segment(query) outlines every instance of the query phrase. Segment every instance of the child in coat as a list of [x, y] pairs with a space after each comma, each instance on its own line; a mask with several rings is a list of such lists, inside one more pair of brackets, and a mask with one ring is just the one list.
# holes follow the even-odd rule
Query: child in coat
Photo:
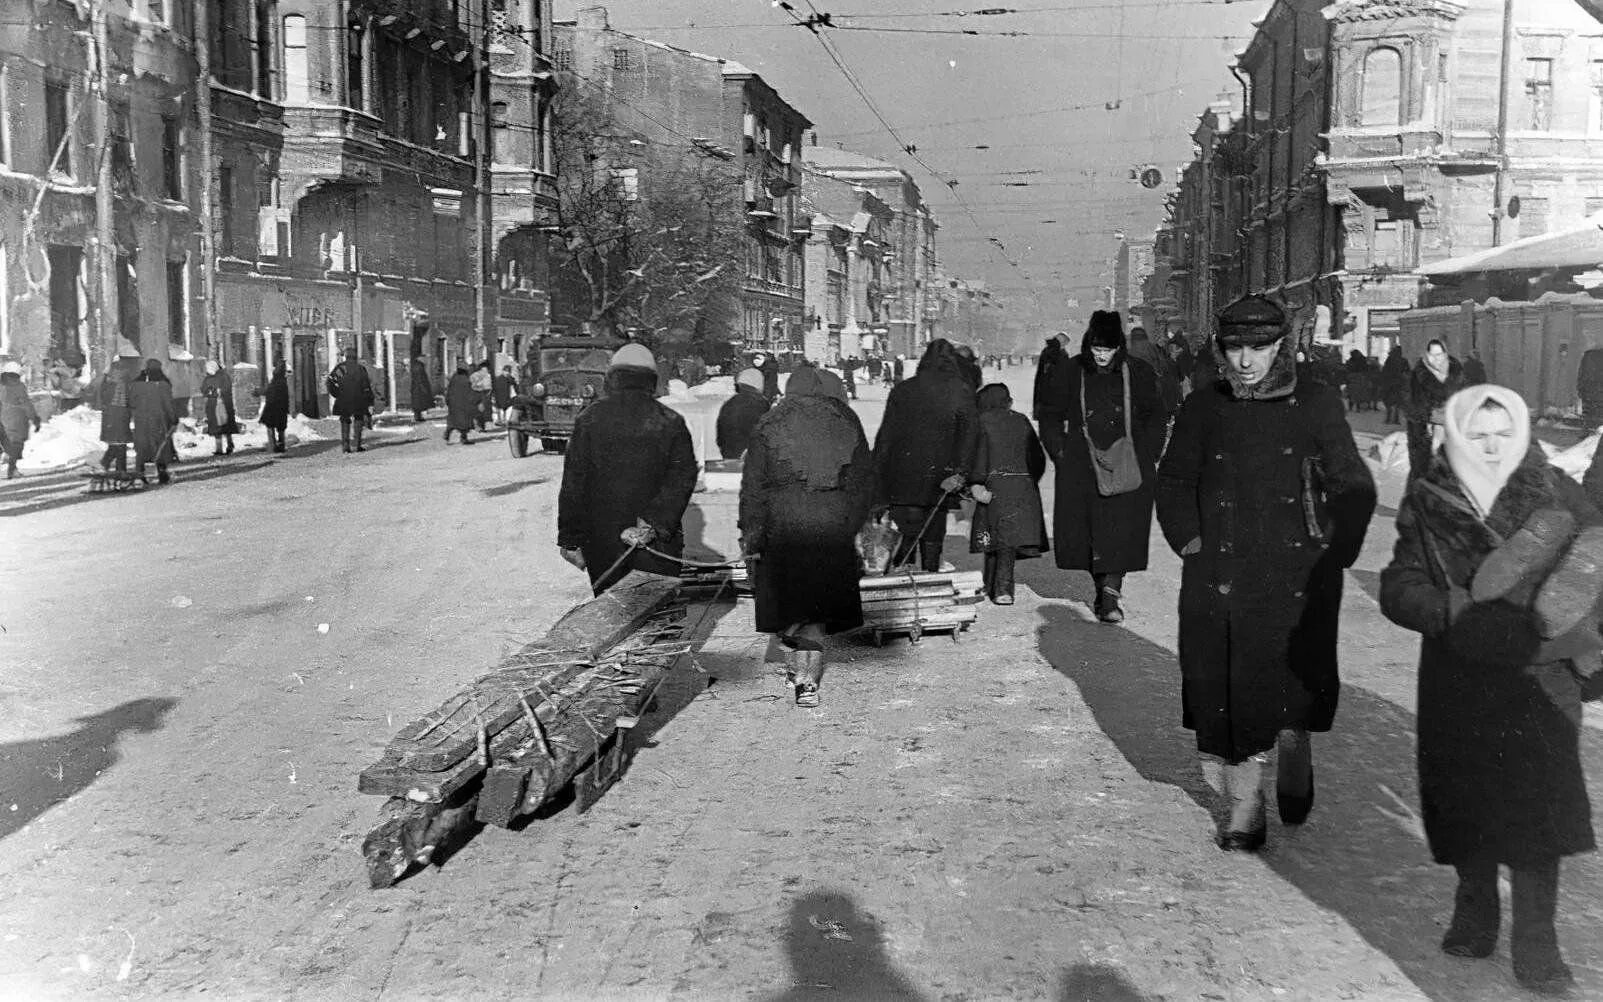
[[1045, 470], [1045, 453], [1028, 418], [1011, 410], [1012, 400], [1007, 386], [999, 383], [986, 386], [977, 395], [981, 432], [970, 492], [977, 502], [972, 521], [971, 552], [984, 554], [984, 583], [987, 594], [995, 604], [1008, 605], [1014, 601], [1014, 567], [1016, 559], [1037, 557], [1050, 549], [1038, 484]]

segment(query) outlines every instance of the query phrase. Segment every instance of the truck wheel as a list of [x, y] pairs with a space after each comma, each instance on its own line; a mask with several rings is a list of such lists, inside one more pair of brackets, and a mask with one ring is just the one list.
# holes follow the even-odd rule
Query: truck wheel
[[511, 454], [515, 458], [525, 458], [528, 454], [528, 447], [529, 437], [527, 432], [515, 429], [508, 431], [507, 437]]

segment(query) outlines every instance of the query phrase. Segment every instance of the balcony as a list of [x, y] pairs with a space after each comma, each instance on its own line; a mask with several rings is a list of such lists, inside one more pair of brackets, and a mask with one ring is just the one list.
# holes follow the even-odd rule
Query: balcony
[[430, 181], [437, 181], [461, 188], [472, 187], [472, 163], [463, 157], [418, 145], [385, 132], [381, 121], [373, 115], [339, 106], [307, 105], [284, 108], [285, 129], [284, 156], [290, 163], [290, 171], [315, 180], [354, 183], [379, 183], [385, 169], [416, 173]]

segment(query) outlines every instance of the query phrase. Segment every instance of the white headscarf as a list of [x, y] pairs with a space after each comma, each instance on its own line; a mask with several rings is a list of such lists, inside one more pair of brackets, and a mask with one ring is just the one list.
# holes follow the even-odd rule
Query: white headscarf
[[205, 372], [209, 375], [217, 374], [220, 370], [219, 364], [214, 360], [207, 359], [204, 366]]
[[[1445, 402], [1442, 451], [1462, 489], [1484, 518], [1491, 510], [1504, 485], [1523, 460], [1530, 445], [1530, 423], [1528, 407], [1517, 392], [1505, 387], [1489, 384], [1481, 384], [1458, 391]], [[1465, 430], [1470, 420], [1489, 401], [1501, 405], [1510, 415], [1514, 431], [1505, 458], [1495, 469], [1486, 463], [1482, 449], [1465, 437]]]

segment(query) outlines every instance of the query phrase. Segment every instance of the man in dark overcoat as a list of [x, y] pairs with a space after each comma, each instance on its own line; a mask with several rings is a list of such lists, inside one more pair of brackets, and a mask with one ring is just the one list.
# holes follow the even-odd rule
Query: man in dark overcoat
[[958, 506], [957, 492], [967, 484], [979, 441], [978, 409], [965, 367], [950, 342], [938, 338], [930, 342], [913, 377], [892, 387], [874, 446], [876, 481], [876, 510], [887, 508], [902, 537], [893, 566], [909, 561], [916, 546], [923, 571], [939, 571], [948, 511]]
[[1061, 333], [1047, 338], [1044, 346], [1039, 355], [1033, 386], [1031, 415], [1039, 421], [1041, 414], [1041, 402], [1045, 397], [1051, 382], [1053, 369], [1067, 361], [1068, 357], [1061, 339], [1064, 335]]
[[1284, 310], [1264, 297], [1250, 296], [1228, 306], [1219, 317], [1217, 348], [1223, 363], [1221, 380], [1185, 398], [1160, 470], [1157, 513], [1166, 541], [1183, 559], [1178, 630], [1184, 726], [1194, 731], [1208, 781], [1231, 803], [1231, 825], [1220, 841], [1221, 848], [1253, 851], [1262, 846], [1267, 828], [1260, 779], [1267, 752], [1279, 745], [1278, 807], [1284, 823], [1300, 823], [1312, 807], [1314, 791], [1308, 732], [1331, 729], [1339, 693], [1336, 646], [1344, 570], [1357, 559], [1375, 503], [1375, 485], [1351, 435], [1339, 389], [1299, 378]]
[[354, 452], [366, 451], [362, 443], [362, 435], [375, 399], [374, 387], [366, 369], [360, 362], [356, 348], [346, 348], [343, 361], [333, 369], [326, 381], [326, 389], [332, 399], [332, 411], [340, 420], [343, 453], [353, 452], [352, 436], [354, 424]]
[[606, 396], [579, 413], [566, 453], [558, 505], [558, 545], [565, 560], [588, 573], [597, 595], [634, 570], [678, 577], [684, 543], [682, 520], [696, 484], [698, 471], [691, 437], [683, 417], [655, 399], [657, 362], [644, 344], [626, 344], [614, 354], [609, 365]]
[[762, 390], [763, 381], [761, 372], [754, 368], [746, 368], [736, 378], [736, 394], [723, 403], [716, 418], [716, 443], [723, 459], [739, 459], [747, 450], [756, 424], [769, 410], [772, 403]]
[[[1055, 367], [1040, 406], [1040, 438], [1055, 467], [1054, 546], [1058, 568], [1090, 572], [1095, 590], [1094, 612], [1105, 623], [1123, 622], [1122, 591], [1124, 574], [1147, 569], [1157, 461], [1163, 449], [1167, 420], [1153, 371], [1146, 364], [1129, 356], [1118, 312], [1095, 311], [1078, 355]], [[1110, 496], [1100, 494], [1091, 447], [1107, 451], [1128, 434], [1133, 443], [1142, 481], [1136, 490]]]
[[171, 436], [180, 418], [170, 382], [158, 359], [147, 359], [144, 369], [128, 388], [128, 399], [132, 417], [133, 437], [139, 476], [143, 478], [145, 465], [154, 461], [160, 484], [169, 482], [168, 464], [173, 460], [175, 452]]
[[411, 359], [410, 401], [416, 424], [424, 421], [424, 413], [434, 405], [434, 391], [429, 378], [426, 362], [423, 357], [418, 356]]

